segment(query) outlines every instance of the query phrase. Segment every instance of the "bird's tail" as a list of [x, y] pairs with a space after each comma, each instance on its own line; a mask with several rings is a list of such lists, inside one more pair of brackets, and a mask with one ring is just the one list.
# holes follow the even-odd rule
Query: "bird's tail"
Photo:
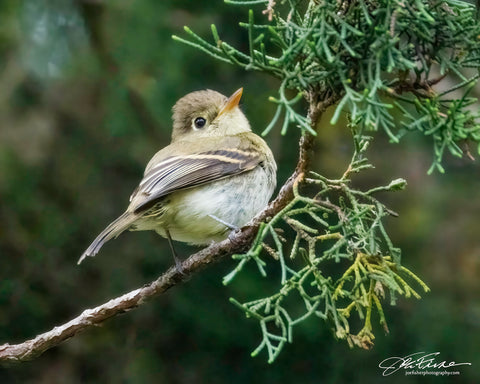
[[92, 257], [96, 255], [104, 244], [111, 239], [116, 237], [129, 228], [134, 221], [139, 217], [131, 212], [125, 212], [111, 223], [102, 231], [78, 260], [77, 264], [79, 264], [88, 256]]

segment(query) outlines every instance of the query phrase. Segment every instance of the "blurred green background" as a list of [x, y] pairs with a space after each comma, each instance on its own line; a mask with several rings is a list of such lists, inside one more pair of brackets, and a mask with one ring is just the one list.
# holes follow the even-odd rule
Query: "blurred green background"
[[[275, 109], [266, 99], [277, 92], [278, 81], [220, 63], [171, 39], [172, 34], [182, 35], [184, 24], [203, 36], [209, 36], [211, 23], [215, 23], [223, 40], [247, 50], [246, 33], [237, 24], [246, 19], [246, 9], [227, 5], [219, 0], [206, 2], [179, 0], [108, 1], [96, 0], [3, 0], [0, 6], [0, 344], [21, 342], [73, 318], [86, 308], [92, 307], [153, 280], [173, 263], [165, 240], [150, 232], [127, 233], [106, 245], [99, 256], [77, 267], [76, 260], [103, 227], [124, 210], [149, 158], [170, 140], [171, 108], [177, 99], [191, 91], [210, 87], [227, 95], [244, 86], [243, 108], [257, 133], [267, 125]], [[0, 383], [266, 383], [419, 382], [438, 382], [439, 377], [404, 377], [403, 372], [384, 378], [377, 364], [385, 358], [419, 352], [440, 352], [442, 360], [473, 363], [459, 368], [462, 376], [448, 379], [468, 383], [480, 382], [480, 233], [479, 164], [471, 161], [446, 158], [446, 175], [425, 176], [432, 159], [430, 143], [418, 136], [408, 136], [398, 145], [389, 144], [383, 133], [378, 133], [369, 153], [376, 169], [365, 173], [356, 181], [370, 187], [402, 176], [409, 182], [407, 191], [381, 196], [400, 216], [386, 222], [395, 244], [403, 249], [403, 263], [424, 279], [433, 291], [420, 301], [400, 299], [396, 307], [385, 307], [391, 333], [386, 336], [376, 323], [376, 344], [372, 350], [350, 350], [346, 343], [335, 341], [326, 323], [312, 318], [295, 329], [294, 340], [273, 365], [268, 365], [264, 354], [252, 359], [249, 355], [261, 339], [257, 323], [247, 319], [227, 300], [231, 297], [259, 296], [277, 283], [278, 276], [246, 276], [225, 288], [220, 280], [235, 264], [230, 259], [206, 269], [187, 282], [135, 310], [88, 331], [26, 363], [0, 365]], [[320, 130], [315, 169], [329, 177], [341, 176], [350, 159], [351, 145], [347, 128], [330, 126], [326, 115]], [[295, 166], [298, 133], [292, 128], [286, 138], [274, 132], [267, 138], [279, 164], [278, 184], [283, 183]], [[197, 249], [178, 244], [178, 251], [185, 256]]]

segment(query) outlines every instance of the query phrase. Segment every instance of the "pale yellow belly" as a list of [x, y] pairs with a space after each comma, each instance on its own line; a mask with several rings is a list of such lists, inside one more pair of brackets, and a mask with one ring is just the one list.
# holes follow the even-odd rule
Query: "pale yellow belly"
[[153, 229], [165, 238], [167, 228], [172, 239], [192, 244], [203, 245], [222, 240], [226, 238], [231, 229], [211, 216], [213, 216], [234, 227], [242, 227], [267, 205], [275, 187], [271, 179], [272, 175], [266, 172], [263, 168], [259, 167], [249, 172], [193, 188], [175, 192], [166, 197], [161, 209], [161, 214], [146, 221], [138, 222], [136, 230]]

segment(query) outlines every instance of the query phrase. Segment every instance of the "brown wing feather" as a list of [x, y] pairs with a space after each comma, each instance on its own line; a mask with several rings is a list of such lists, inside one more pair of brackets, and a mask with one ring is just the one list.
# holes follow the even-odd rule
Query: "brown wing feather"
[[145, 175], [137, 189], [131, 198], [133, 204], [139, 195], [145, 197], [140, 200], [134, 208], [134, 213], [138, 213], [147, 209], [154, 205], [158, 199], [174, 191], [189, 188], [217, 180], [253, 169], [262, 161], [257, 152], [238, 150], [240, 149], [222, 150], [210, 151], [193, 155], [188, 155], [172, 156], [151, 167]]

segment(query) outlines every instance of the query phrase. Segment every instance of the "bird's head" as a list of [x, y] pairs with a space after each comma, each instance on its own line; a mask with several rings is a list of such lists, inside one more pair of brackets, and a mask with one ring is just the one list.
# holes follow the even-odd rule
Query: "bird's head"
[[240, 88], [228, 98], [218, 92], [211, 90], [198, 91], [190, 93], [178, 100], [173, 109], [173, 121], [172, 142], [180, 140], [194, 140], [198, 138], [225, 136], [251, 131], [249, 123], [245, 116], [238, 106], [240, 100], [244, 89]]

